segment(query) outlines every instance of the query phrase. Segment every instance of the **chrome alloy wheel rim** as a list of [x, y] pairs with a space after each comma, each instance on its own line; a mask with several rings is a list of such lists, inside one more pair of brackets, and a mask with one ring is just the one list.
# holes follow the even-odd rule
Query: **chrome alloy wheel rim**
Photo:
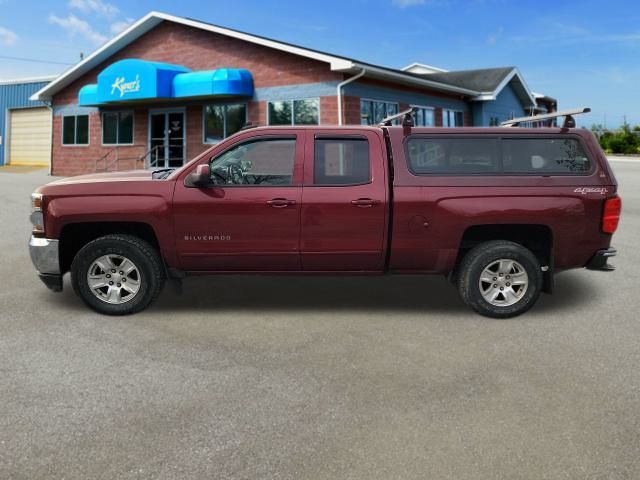
[[510, 306], [520, 301], [527, 291], [529, 280], [525, 269], [519, 262], [509, 259], [499, 259], [489, 264], [482, 272], [480, 276], [479, 285], [480, 291], [484, 299], [492, 305], [502, 307]]
[[139, 270], [135, 264], [128, 258], [118, 255], [109, 254], [97, 258], [91, 265], [88, 270], [87, 277], [87, 281], [89, 288], [94, 295], [101, 300], [110, 304], [122, 304], [131, 300], [135, 297], [140, 288], [141, 279]]

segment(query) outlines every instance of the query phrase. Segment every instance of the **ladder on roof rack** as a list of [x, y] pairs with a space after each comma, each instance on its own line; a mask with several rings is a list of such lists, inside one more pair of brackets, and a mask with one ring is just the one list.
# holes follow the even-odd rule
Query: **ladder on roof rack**
[[564, 116], [565, 120], [562, 128], [574, 128], [576, 124], [572, 116], [579, 114], [588, 113], [592, 110], [588, 107], [584, 107], [582, 108], [562, 111], [526, 117], [515, 118], [501, 123], [500, 127], [516, 127], [521, 123], [532, 122], [536, 122]]

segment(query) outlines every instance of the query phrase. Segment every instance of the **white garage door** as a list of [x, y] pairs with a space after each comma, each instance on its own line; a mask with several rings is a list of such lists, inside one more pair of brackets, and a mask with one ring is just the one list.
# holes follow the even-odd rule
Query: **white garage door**
[[51, 132], [52, 124], [51, 111], [46, 108], [33, 108], [12, 110], [10, 114], [9, 139], [9, 164], [18, 165], [49, 165], [51, 154]]

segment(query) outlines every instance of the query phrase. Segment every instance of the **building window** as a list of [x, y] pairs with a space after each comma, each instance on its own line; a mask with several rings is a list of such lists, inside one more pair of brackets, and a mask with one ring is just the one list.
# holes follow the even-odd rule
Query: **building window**
[[320, 102], [318, 98], [313, 99], [306, 99], [287, 101], [276, 101], [268, 102], [268, 125], [318, 125], [320, 113]]
[[413, 113], [415, 126], [424, 127], [432, 127], [435, 125], [434, 110], [433, 108], [429, 107], [411, 106], [417, 110]]
[[89, 115], [78, 115], [76, 116], [63, 116], [62, 143], [64, 145], [89, 145]]
[[370, 167], [368, 142], [366, 138], [320, 138], [315, 141], [314, 176], [314, 185], [355, 185], [368, 183], [370, 179]]
[[464, 115], [462, 111], [443, 109], [443, 127], [462, 127], [464, 123]]
[[241, 104], [211, 105], [206, 105], [204, 109], [204, 143], [215, 143], [239, 131], [245, 126], [247, 118], [247, 105], [243, 103]]
[[[382, 122], [382, 120], [386, 117], [397, 114], [399, 111], [399, 107], [398, 103], [363, 99], [361, 102], [361, 125], [376, 125]], [[397, 119], [393, 124], [398, 124]]]
[[105, 145], [133, 145], [133, 111], [122, 111], [120, 112], [103, 112], [102, 117], [102, 143]]

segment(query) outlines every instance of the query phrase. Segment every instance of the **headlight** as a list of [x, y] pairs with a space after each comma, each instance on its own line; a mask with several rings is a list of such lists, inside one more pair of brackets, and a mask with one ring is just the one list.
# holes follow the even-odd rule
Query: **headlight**
[[30, 220], [33, 226], [33, 230], [32, 233], [37, 236], [44, 235], [45, 231], [44, 226], [44, 220], [42, 208], [43, 204], [43, 198], [42, 194], [38, 193], [33, 193], [31, 196], [31, 202], [32, 212], [30, 216]]

